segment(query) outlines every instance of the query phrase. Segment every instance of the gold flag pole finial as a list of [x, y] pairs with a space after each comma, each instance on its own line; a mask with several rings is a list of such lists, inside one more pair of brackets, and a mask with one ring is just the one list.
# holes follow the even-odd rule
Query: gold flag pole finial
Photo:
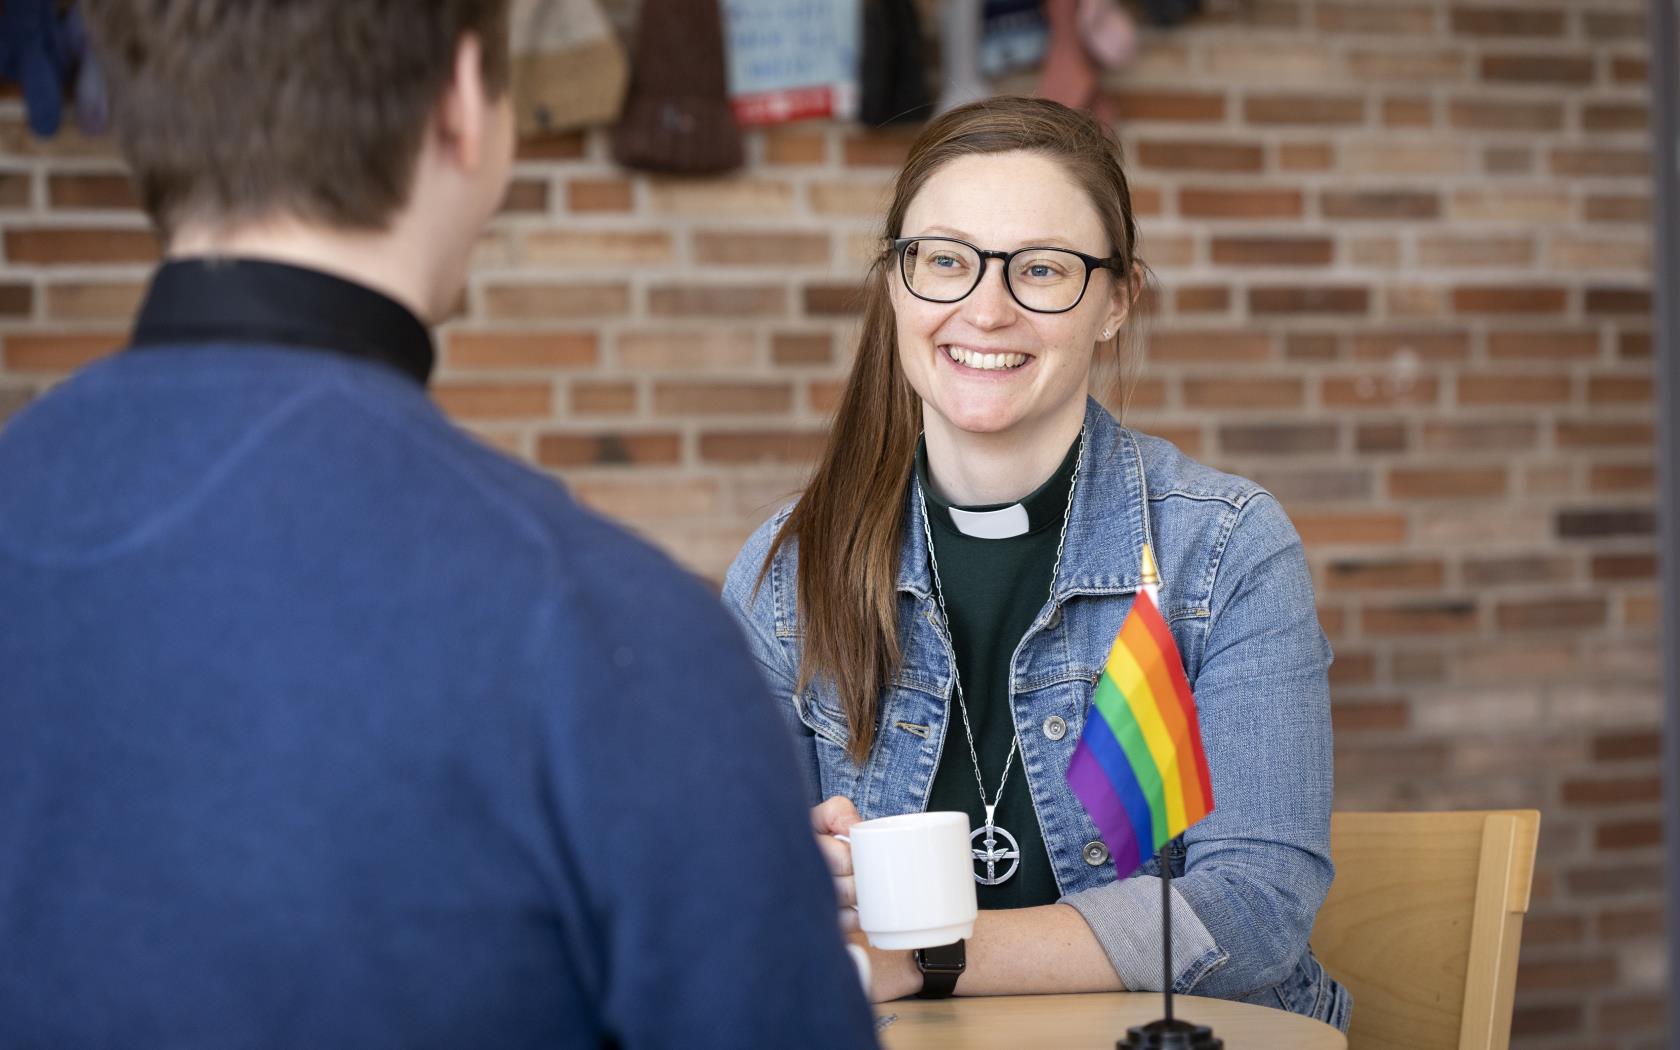
[[1150, 602], [1158, 608], [1160, 603], [1159, 588], [1160, 580], [1151, 548], [1148, 544], [1144, 544], [1142, 548], [1140, 592], [1148, 596]]

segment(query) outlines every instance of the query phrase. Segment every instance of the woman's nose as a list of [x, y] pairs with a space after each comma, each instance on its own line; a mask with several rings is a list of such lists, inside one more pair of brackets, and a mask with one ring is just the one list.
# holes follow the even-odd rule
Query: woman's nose
[[969, 321], [979, 328], [997, 328], [1013, 319], [1016, 305], [1006, 283], [1003, 263], [998, 260], [988, 260], [980, 282], [965, 300], [965, 313]]

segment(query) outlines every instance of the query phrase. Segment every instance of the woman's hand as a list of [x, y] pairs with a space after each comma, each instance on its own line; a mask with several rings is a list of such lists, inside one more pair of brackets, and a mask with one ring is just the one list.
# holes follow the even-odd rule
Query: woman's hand
[[851, 827], [862, 820], [851, 799], [835, 795], [812, 810], [812, 823], [818, 842], [834, 880], [842, 930], [849, 934], [850, 943], [861, 946], [867, 953], [870, 965], [870, 997], [873, 1002], [885, 1002], [913, 994], [922, 988], [921, 977], [910, 952], [883, 950], [871, 947], [859, 929], [850, 844], [834, 836], [848, 835]]
[[816, 833], [819, 847], [827, 863], [834, 882], [841, 928], [848, 933], [858, 928], [855, 888], [849, 843], [834, 836], [847, 834], [852, 826], [860, 822], [861, 817], [849, 797], [836, 795], [811, 810], [813, 828]]

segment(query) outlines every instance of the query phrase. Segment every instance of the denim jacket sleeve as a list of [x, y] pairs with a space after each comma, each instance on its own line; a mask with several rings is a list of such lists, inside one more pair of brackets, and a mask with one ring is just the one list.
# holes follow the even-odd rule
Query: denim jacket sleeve
[[[1241, 998], [1285, 980], [1298, 966], [1333, 873], [1329, 852], [1332, 764], [1328, 677], [1331, 652], [1318, 622], [1311, 580], [1300, 539], [1276, 499], [1261, 491], [1241, 505], [1216, 569], [1200, 659], [1190, 672], [1216, 802], [1215, 811], [1184, 834], [1184, 874], [1173, 877], [1174, 989], [1223, 998]], [[1160, 884], [1156, 876], [1136, 876], [1063, 898], [1083, 914], [1128, 987], [1154, 991], [1160, 987]]]
[[814, 806], [822, 800], [815, 734], [800, 717], [794, 649], [778, 633], [778, 598], [781, 587], [792, 587], [795, 560], [788, 545], [778, 554], [777, 563], [759, 585], [760, 570], [773, 538], [787, 516], [786, 510], [774, 516], [753, 533], [728, 569], [721, 597], [744, 634], [749, 651], [787, 726], [806, 788], [807, 803]]

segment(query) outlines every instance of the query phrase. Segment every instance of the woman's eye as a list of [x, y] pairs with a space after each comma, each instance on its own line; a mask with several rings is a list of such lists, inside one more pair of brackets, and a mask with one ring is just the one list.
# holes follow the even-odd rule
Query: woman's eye
[[962, 260], [957, 256], [946, 253], [940, 253], [929, 256], [930, 263], [941, 268], [954, 268], [961, 265]]

